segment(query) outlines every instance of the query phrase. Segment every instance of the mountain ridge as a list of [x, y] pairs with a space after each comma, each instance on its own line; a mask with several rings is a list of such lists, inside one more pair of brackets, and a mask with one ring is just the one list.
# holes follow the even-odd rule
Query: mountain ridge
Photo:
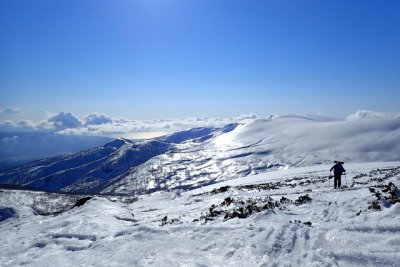
[[369, 119], [345, 121], [335, 121], [307, 116], [271, 116], [267, 118], [248, 119], [219, 128], [195, 128], [148, 140], [135, 142], [124, 138], [118, 138], [102, 146], [82, 151], [75, 154], [40, 160], [6, 171], [0, 172], [0, 184], [14, 184], [55, 191], [90, 193], [140, 194], [163, 190], [187, 190], [218, 182], [276, 169], [324, 164], [328, 164], [338, 159], [348, 162], [399, 161], [400, 157], [397, 152], [400, 148], [400, 119]]

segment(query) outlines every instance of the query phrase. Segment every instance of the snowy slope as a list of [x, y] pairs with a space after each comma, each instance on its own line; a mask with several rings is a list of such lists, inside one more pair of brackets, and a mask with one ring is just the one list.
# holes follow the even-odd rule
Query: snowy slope
[[17, 184], [50, 190], [61, 190], [69, 192], [94, 192], [128, 194], [140, 194], [163, 190], [192, 189], [219, 182], [278, 169], [331, 163], [334, 159], [350, 162], [397, 161], [400, 157], [400, 118], [388, 118], [339, 121], [313, 116], [274, 116], [262, 119], [246, 119], [220, 129], [214, 128], [198, 128], [143, 142], [132, 142], [122, 139], [114, 141], [119, 146], [107, 145], [73, 155], [40, 161], [0, 173], [0, 183]]
[[6, 184], [18, 184], [23, 186], [53, 191], [84, 192], [96, 192], [100, 189], [106, 187], [108, 183], [111, 183], [130, 168], [141, 164], [156, 155], [165, 153], [170, 147], [169, 143], [164, 143], [157, 141], [144, 141], [134, 143], [128, 140], [122, 139], [118, 139], [103, 146], [88, 150], [72, 155], [62, 156], [41, 160], [13, 169], [1, 173], [0, 182]]
[[[399, 202], [400, 162], [372, 163], [345, 164], [348, 176], [342, 180], [349, 187], [344, 190], [332, 190], [328, 177], [330, 165], [321, 165], [299, 168], [283, 169], [236, 179], [186, 192], [158, 192], [140, 197], [138, 201], [128, 204], [113, 201], [100, 197], [94, 198], [83, 206], [52, 216], [38, 216], [31, 207], [28, 192], [13, 190], [0, 190], [0, 231], [7, 234], [0, 235], [0, 266], [227, 266], [400, 266], [400, 206]], [[65, 202], [65, 196], [60, 195], [58, 202]], [[51, 198], [51, 202], [57, 202], [56, 198]]]
[[150, 160], [138, 168], [133, 169], [126, 177], [117, 183], [103, 190], [103, 192], [109, 192], [128, 193], [152, 188], [179, 189], [195, 188], [214, 183], [277, 169], [305, 166], [312, 166], [316, 164], [329, 164], [338, 159], [349, 162], [400, 161], [400, 119], [369, 119], [345, 121], [334, 121], [324, 118], [312, 116], [271, 116], [264, 119], [249, 119], [227, 127], [202, 140], [197, 139], [176, 145], [176, 149], [171, 153], [160, 155]]

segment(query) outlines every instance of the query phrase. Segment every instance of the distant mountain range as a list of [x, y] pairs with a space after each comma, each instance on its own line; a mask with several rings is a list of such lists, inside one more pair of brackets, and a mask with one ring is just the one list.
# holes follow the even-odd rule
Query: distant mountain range
[[11, 168], [31, 161], [64, 154], [73, 154], [86, 149], [100, 146], [113, 140], [112, 138], [92, 136], [65, 135], [49, 133], [33, 132], [0, 132], [0, 170]]
[[354, 162], [400, 161], [400, 119], [368, 119], [341, 121], [335, 121], [313, 116], [271, 116], [263, 119], [249, 119], [220, 128], [197, 128], [145, 141], [132, 141], [120, 138], [101, 146], [70, 155], [58, 156], [35, 161], [18, 167], [0, 172], [0, 183], [24, 186], [44, 190], [87, 193], [138, 194], [164, 190], [183, 190], [196, 188], [218, 182], [280, 168], [289, 168], [295, 166], [307, 166], [331, 163], [335, 160]]

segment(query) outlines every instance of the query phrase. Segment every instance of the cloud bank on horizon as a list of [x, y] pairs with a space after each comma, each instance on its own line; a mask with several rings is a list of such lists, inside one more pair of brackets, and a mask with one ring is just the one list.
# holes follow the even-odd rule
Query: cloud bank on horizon
[[[24, 119], [20, 119], [16, 121], [10, 119], [11, 116], [24, 114], [22, 110], [15, 108], [5, 108], [0, 113], [1, 117], [5, 118], [0, 123], [0, 131], [7, 132], [46, 132], [62, 134], [79, 135], [107, 136], [114, 137], [117, 135], [122, 135], [132, 133], [149, 133], [153, 132], [157, 135], [180, 131], [198, 127], [222, 127], [230, 123], [237, 122], [247, 119], [261, 118], [255, 114], [244, 114], [237, 117], [221, 118], [197, 117], [175, 118], [148, 120], [139, 120], [117, 117], [112, 117], [105, 114], [93, 112], [80, 118], [71, 112], [62, 111], [56, 114], [47, 113], [47, 117], [37, 122]], [[383, 119], [400, 118], [400, 113], [389, 113], [366, 110], [359, 110], [345, 118], [347, 120], [374, 119]]]
[[4, 119], [0, 124], [0, 131], [26, 131], [35, 131], [56, 133], [63, 134], [84, 135], [113, 136], [117, 134], [159, 132], [160, 133], [169, 133], [197, 127], [221, 127], [232, 122], [248, 118], [257, 118], [255, 114], [244, 115], [234, 118], [210, 118], [206, 117], [198, 118], [191, 117], [183, 118], [159, 119], [153, 120], [139, 120], [117, 117], [111, 117], [105, 114], [99, 113], [91, 113], [81, 118], [70, 112], [62, 111], [56, 114], [52, 114], [48, 113], [46, 117], [38, 122], [22, 119], [16, 121], [9, 119]]

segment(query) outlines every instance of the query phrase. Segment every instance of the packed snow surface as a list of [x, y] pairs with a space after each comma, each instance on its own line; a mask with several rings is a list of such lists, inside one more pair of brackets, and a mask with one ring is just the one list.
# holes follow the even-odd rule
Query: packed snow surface
[[[400, 179], [400, 162], [372, 163], [345, 163], [347, 175], [341, 179], [345, 189], [333, 190], [329, 172], [331, 165], [316, 165], [310, 167], [283, 169], [231, 180], [190, 191], [157, 192], [139, 197], [137, 201], [124, 203], [111, 198], [95, 197], [82, 206], [46, 216], [39, 215], [30, 203], [46, 193], [11, 190], [0, 190], [0, 266], [317, 266], [400, 266], [400, 206], [398, 202]], [[47, 201], [65, 202], [65, 194]], [[50, 205], [44, 198], [36, 207]]]

